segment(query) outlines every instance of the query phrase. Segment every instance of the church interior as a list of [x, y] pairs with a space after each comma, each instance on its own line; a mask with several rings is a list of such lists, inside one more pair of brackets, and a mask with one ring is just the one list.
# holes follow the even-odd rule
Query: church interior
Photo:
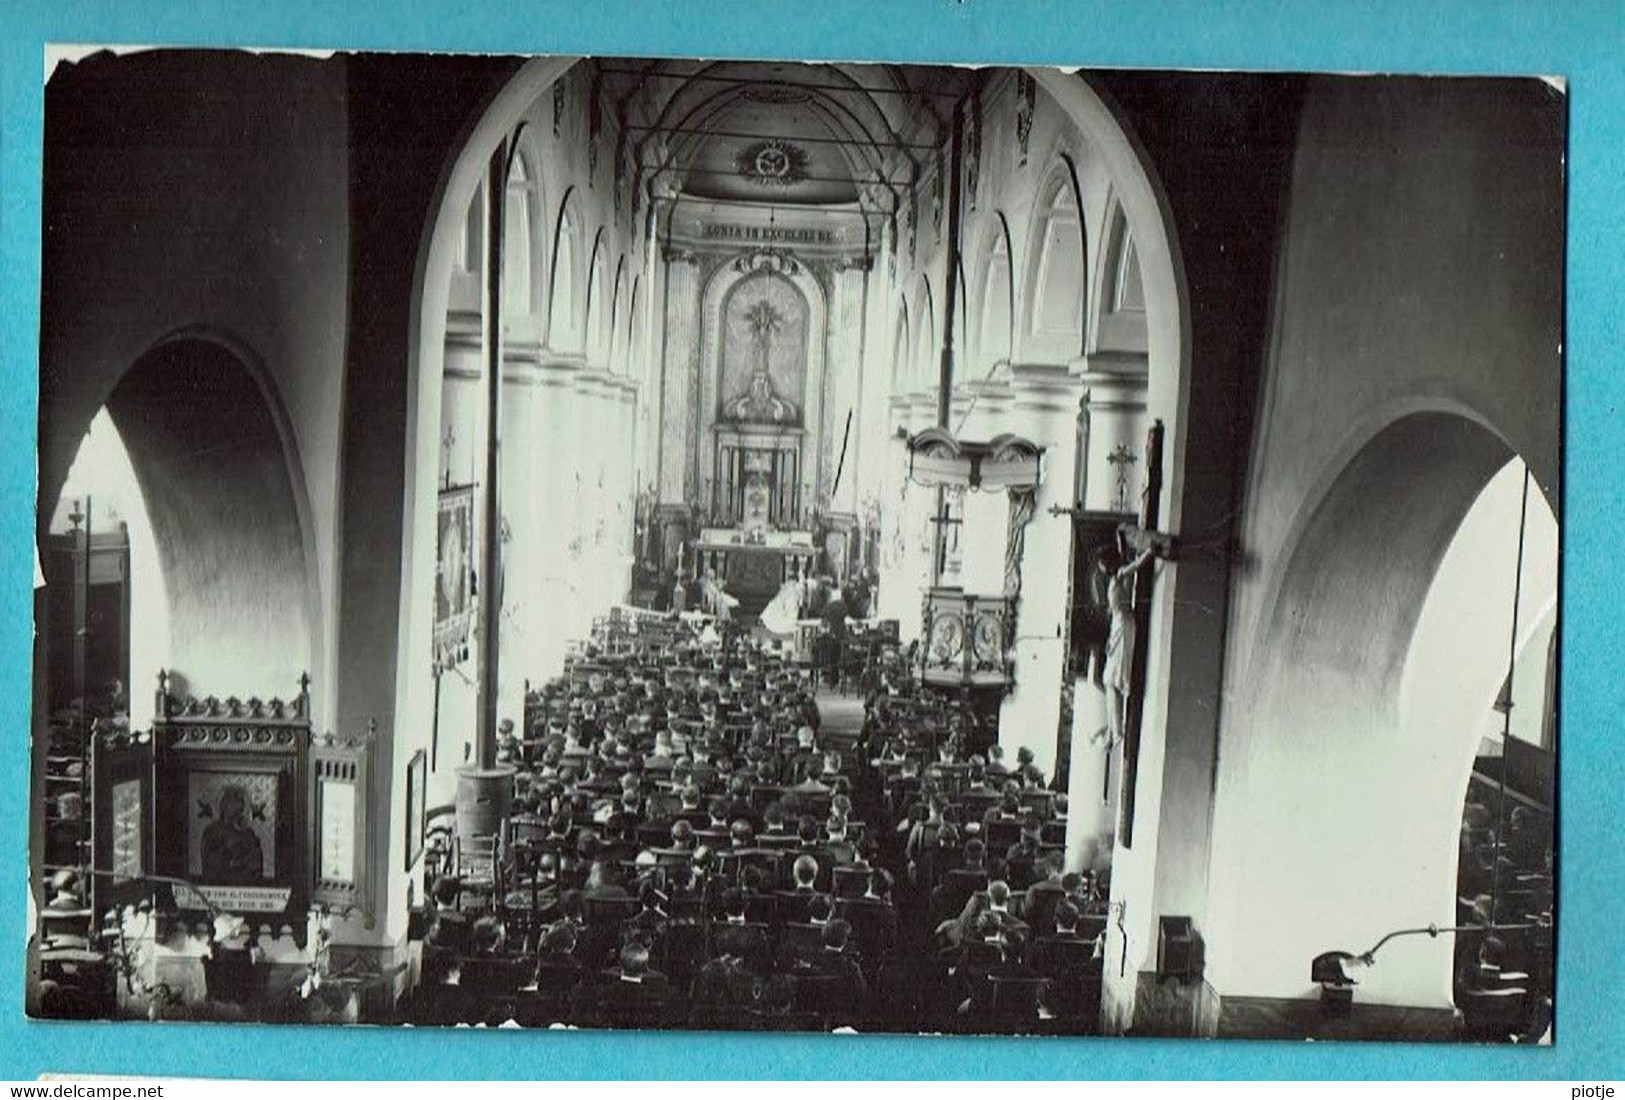
[[626, 59], [150, 50], [63, 55], [46, 86], [28, 1011], [45, 1017], [1530, 1042], [1550, 1039], [1554, 996], [1557, 644], [1564, 209], [1564, 98], [1542, 81]]

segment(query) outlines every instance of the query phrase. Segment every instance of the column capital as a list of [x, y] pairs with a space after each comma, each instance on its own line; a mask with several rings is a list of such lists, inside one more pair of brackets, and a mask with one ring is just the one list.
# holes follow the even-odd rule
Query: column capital
[[1142, 352], [1111, 350], [1097, 350], [1073, 360], [1069, 368], [1076, 374], [1106, 373], [1145, 377], [1149, 372], [1148, 355]]
[[1147, 406], [1147, 379], [1145, 375], [1132, 375], [1113, 372], [1089, 372], [1077, 376], [1083, 388], [1080, 406], [1090, 410], [1142, 412]]
[[1019, 409], [1043, 412], [1074, 412], [1076, 399], [1082, 388], [1081, 380], [1066, 367], [1043, 364], [1012, 364], [1010, 369], [1011, 387], [1015, 406]]

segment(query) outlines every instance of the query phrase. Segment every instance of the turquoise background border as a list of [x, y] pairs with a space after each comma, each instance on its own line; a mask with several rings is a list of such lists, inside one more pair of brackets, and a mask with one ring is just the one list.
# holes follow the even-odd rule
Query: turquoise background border
[[[1372, 72], [1556, 74], [1569, 80], [1571, 111], [1563, 666], [1559, 1043], [1549, 1050], [1287, 1043], [731, 1036], [307, 1029], [195, 1025], [58, 1025], [27, 1022], [21, 1011], [26, 878], [19, 862], [0, 875], [0, 909], [11, 932], [0, 935], [0, 1078], [25, 1078], [46, 1070], [252, 1077], [714, 1076], [1033, 1077], [1622, 1078], [1619, 960], [1625, 955], [1619, 808], [1625, 770], [1619, 746], [1616, 587], [1610, 584], [1625, 462], [1621, 318], [1625, 310], [1625, 4], [1615, 0], [1299, 0], [1020, 2], [1016, 0], [514, 0], [482, 11], [467, 2], [401, 2], [347, 11], [329, 0], [172, 0], [6, 0], [0, 18], [0, 389], [0, 546], [0, 731], [0, 791], [27, 791], [40, 226], [39, 189], [44, 43], [59, 42], [971, 62]], [[0, 852], [26, 852], [26, 798], [0, 797]]]

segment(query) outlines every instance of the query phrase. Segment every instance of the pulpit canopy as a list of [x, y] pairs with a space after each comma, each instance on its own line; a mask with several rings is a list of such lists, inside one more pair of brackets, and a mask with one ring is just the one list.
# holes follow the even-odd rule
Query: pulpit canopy
[[1039, 483], [1043, 448], [1022, 437], [1007, 432], [985, 442], [960, 440], [946, 429], [934, 427], [910, 436], [907, 441], [910, 480], [927, 487], [959, 487], [998, 490], [1017, 488], [1035, 489]]

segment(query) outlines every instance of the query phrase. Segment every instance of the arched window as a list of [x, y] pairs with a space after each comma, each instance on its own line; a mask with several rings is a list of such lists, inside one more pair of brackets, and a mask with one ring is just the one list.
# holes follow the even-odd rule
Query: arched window
[[614, 276], [610, 310], [607, 315], [608, 331], [605, 336], [608, 368], [615, 374], [628, 374], [630, 369], [627, 357], [627, 326], [624, 320], [628, 315], [630, 301], [627, 297], [626, 258], [624, 254], [617, 262]]
[[1041, 361], [1064, 362], [1083, 353], [1085, 294], [1085, 254], [1082, 224], [1070, 162], [1066, 162], [1053, 176], [1038, 210], [1033, 242], [1035, 261], [1029, 294], [1028, 355]]
[[525, 156], [514, 156], [507, 183], [503, 222], [502, 289], [503, 317], [516, 318], [537, 313], [537, 300], [534, 290], [536, 199], [536, 188], [526, 164]]
[[605, 256], [604, 231], [601, 227], [594, 242], [589, 265], [586, 287], [587, 298], [585, 326], [581, 348], [596, 360], [604, 362], [608, 354], [609, 336], [605, 320], [611, 308], [608, 268]]
[[1092, 346], [1102, 350], [1144, 352], [1146, 347], [1146, 325], [1145, 298], [1137, 249], [1132, 229], [1121, 206], [1113, 203], [1099, 289], [1097, 295], [1101, 305]]
[[1125, 237], [1118, 267], [1118, 273], [1114, 288], [1113, 309], [1118, 312], [1144, 312], [1145, 300], [1137, 252], [1133, 238], [1130, 232]]
[[979, 336], [978, 359], [984, 373], [990, 373], [994, 364], [1012, 357], [1011, 290], [1011, 261], [1001, 215], [983, 278], [978, 327]]
[[577, 280], [575, 276], [579, 229], [568, 196], [559, 217], [553, 257], [548, 332], [548, 343], [555, 351], [576, 352], [583, 350], [584, 338], [581, 312], [578, 306]]

